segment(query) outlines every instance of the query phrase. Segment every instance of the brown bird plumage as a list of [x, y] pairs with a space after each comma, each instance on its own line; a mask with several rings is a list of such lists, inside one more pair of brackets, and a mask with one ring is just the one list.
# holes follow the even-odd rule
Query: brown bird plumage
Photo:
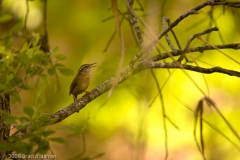
[[69, 95], [72, 94], [74, 98], [74, 102], [76, 100], [78, 95], [84, 92], [86, 92], [87, 87], [89, 86], [91, 73], [91, 68], [97, 63], [92, 63], [94, 64], [85, 64], [80, 67], [76, 75], [71, 84], [70, 89]]

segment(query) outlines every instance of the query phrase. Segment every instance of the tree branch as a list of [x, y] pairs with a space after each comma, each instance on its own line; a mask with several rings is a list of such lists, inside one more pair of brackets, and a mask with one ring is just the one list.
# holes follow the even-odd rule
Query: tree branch
[[[161, 33], [158, 36], [158, 40], [159, 40], [166, 34], [176, 26], [184, 19], [190, 15], [199, 13], [196, 11], [198, 11], [207, 6], [222, 5], [223, 5], [236, 8], [240, 8], [240, 2], [219, 2], [211, 1], [207, 1], [203, 3], [194, 8], [180, 16], [172, 23]], [[131, 66], [135, 64], [138, 59], [144, 54], [149, 51], [152, 47], [156, 45], [158, 41], [156, 40], [154, 40], [143, 49], [134, 56], [130, 63]]]
[[[216, 50], [216, 48], [221, 49], [240, 49], [240, 43], [235, 43], [231, 44], [221, 45], [203, 46], [191, 48], [188, 48], [185, 53], [196, 52], [203, 52], [209, 50]], [[155, 62], [161, 60], [166, 59], [171, 57], [168, 55], [177, 56], [181, 55], [184, 51], [185, 50], [176, 50], [178, 51], [174, 51], [167, 53], [159, 54], [150, 58], [151, 60]], [[216, 47], [213, 47], [214, 46]]]
[[[171, 63], [155, 62], [151, 60], [145, 60], [139, 62], [134, 66], [130, 67], [130, 65], [129, 65], [123, 69], [120, 75], [119, 80], [117, 84], [119, 84], [125, 81], [134, 75], [144, 70], [154, 68], [173, 68], [184, 69], [207, 74], [216, 73], [214, 72], [226, 74], [232, 76], [240, 77], [240, 72], [232, 70], [225, 69], [220, 67], [206, 68], [195, 66], [181, 64]], [[104, 82], [100, 85], [74, 102], [68, 106], [62, 109], [51, 115], [45, 115], [48, 117], [43, 120], [44, 121], [38, 120], [41, 127], [51, 124], [54, 124], [60, 122], [70, 116], [74, 113], [77, 112], [82, 109], [89, 103], [95, 99], [109, 90], [110, 90], [115, 80], [115, 77], [112, 77]], [[22, 137], [28, 133], [30, 133], [34, 131], [35, 130], [32, 126], [28, 125], [22, 130], [17, 131], [12, 135], [18, 135], [16, 136]]]

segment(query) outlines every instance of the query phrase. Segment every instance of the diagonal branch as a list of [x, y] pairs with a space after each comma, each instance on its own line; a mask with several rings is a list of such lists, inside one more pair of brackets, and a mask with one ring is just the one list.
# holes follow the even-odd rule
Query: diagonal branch
[[[118, 81], [117, 84], [119, 84], [125, 81], [134, 75], [144, 70], [154, 68], [173, 68], [184, 69], [193, 71], [207, 74], [216, 73], [221, 73], [226, 74], [232, 76], [240, 77], [240, 72], [232, 70], [225, 69], [220, 67], [206, 68], [195, 66], [180, 64], [180, 67], [178, 64], [174, 63], [170, 63], [154, 62], [150, 60], [145, 60], [137, 63], [136, 66], [131, 67], [130, 65], [129, 65], [122, 70]], [[89, 103], [109, 90], [110, 90], [113, 84], [116, 79], [117, 78], [113, 77], [104, 82], [100, 85], [71, 104], [51, 115], [46, 115], [46, 117], [42, 120], [37, 120], [41, 125], [42, 127], [50, 124], [54, 124], [60, 122], [75, 113], [82, 109]], [[32, 133], [35, 129], [31, 125], [27, 125], [23, 130], [16, 131], [13, 135], [18, 135], [16, 136], [22, 137], [28, 133]]]

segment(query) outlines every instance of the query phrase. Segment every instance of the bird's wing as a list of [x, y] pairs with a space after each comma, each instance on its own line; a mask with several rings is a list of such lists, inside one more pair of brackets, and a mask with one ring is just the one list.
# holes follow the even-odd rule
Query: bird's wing
[[71, 83], [69, 95], [73, 92], [74, 89], [77, 85], [76, 77], [75, 77], [72, 83]]

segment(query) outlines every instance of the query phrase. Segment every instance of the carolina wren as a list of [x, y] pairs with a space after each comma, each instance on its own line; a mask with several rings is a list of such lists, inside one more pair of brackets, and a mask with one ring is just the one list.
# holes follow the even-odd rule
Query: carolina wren
[[92, 67], [96, 67], [94, 65], [97, 63], [93, 63], [91, 64], [83, 64], [79, 69], [77, 73], [77, 74], [73, 80], [71, 84], [70, 89], [69, 95], [72, 94], [74, 99], [75, 102], [79, 93], [80, 94], [84, 92], [88, 93], [87, 92], [86, 90], [89, 85], [90, 82], [91, 70]]

